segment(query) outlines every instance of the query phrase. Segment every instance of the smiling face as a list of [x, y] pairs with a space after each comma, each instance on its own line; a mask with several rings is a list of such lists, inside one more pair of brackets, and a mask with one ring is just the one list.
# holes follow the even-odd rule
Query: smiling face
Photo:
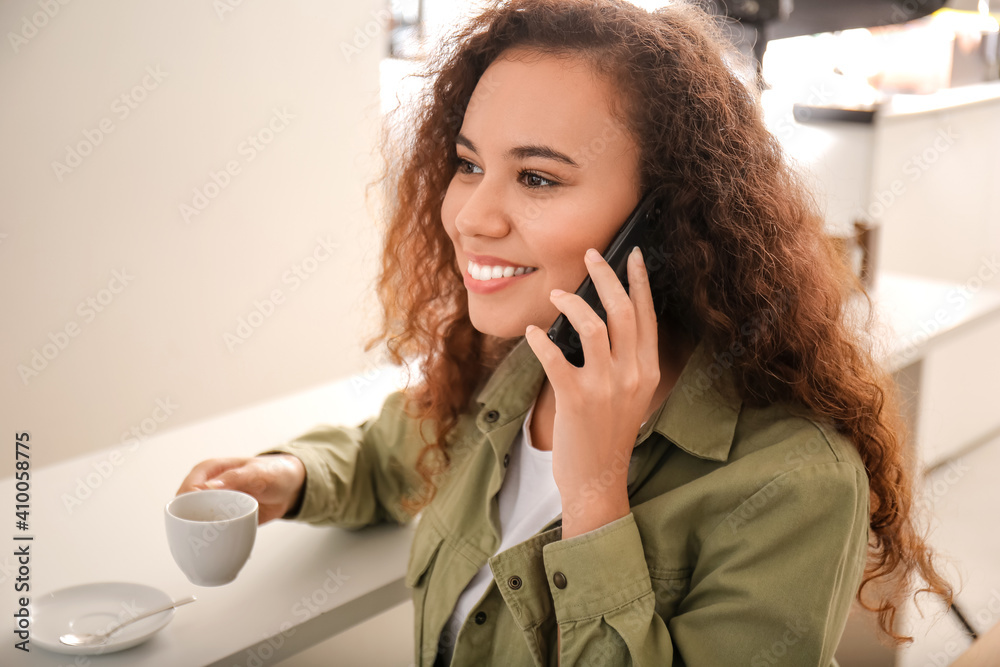
[[595, 76], [582, 58], [545, 55], [520, 49], [506, 51], [487, 68], [473, 93], [456, 143], [459, 165], [445, 195], [441, 211], [443, 224], [455, 247], [457, 261], [467, 286], [471, 322], [482, 333], [508, 338], [522, 336], [528, 323], [547, 329], [560, 313], [548, 297], [554, 287], [573, 293], [588, 275], [583, 254], [592, 247], [603, 253], [639, 199], [638, 148], [608, 108], [615, 89]]

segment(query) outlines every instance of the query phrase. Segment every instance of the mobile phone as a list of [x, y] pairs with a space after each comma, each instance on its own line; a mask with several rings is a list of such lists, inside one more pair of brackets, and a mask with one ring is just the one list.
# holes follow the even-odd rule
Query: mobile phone
[[[628, 257], [634, 247], [643, 245], [642, 241], [651, 220], [659, 219], [661, 208], [651, 192], [643, 197], [623, 224], [603, 255], [627, 291], [628, 287], [627, 266]], [[578, 333], [563, 313], [560, 314], [548, 331], [548, 336], [562, 351], [566, 359], [575, 366], [582, 367], [584, 363], [582, 344]], [[592, 279], [588, 275], [576, 291], [607, 325], [607, 315]]]

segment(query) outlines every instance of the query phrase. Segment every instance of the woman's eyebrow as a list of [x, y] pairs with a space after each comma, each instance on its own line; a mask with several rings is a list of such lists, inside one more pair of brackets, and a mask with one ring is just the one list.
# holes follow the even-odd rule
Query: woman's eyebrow
[[[533, 157], [537, 157], [555, 160], [575, 168], [580, 168], [580, 165], [568, 156], [547, 146], [541, 145], [523, 145], [511, 148], [503, 155], [504, 159], [508, 160], [513, 158], [522, 159]], [[479, 152], [474, 143], [460, 132], [455, 139], [456, 144], [466, 147], [473, 152], [478, 154]]]

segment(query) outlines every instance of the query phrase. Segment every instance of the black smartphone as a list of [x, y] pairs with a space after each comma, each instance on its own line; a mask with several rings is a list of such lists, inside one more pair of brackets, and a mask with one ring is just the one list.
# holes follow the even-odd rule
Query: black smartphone
[[[624, 223], [602, 256], [615, 272], [624, 287], [628, 291], [627, 263], [628, 257], [634, 247], [638, 245], [643, 252], [644, 258], [646, 254], [642, 241], [648, 227], [650, 218], [657, 220], [660, 215], [660, 206], [651, 193], [647, 193], [640, 201]], [[566, 316], [561, 312], [548, 331], [548, 336], [562, 351], [566, 359], [575, 366], [582, 367], [584, 363], [582, 344], [579, 335]], [[606, 324], [607, 315], [592, 279], [588, 275], [576, 291], [594, 310]]]

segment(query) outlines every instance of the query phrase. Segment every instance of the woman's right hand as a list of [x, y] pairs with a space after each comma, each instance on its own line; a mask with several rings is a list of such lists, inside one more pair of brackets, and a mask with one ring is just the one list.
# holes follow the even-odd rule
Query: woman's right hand
[[296, 504], [305, 481], [305, 469], [300, 459], [290, 454], [269, 454], [253, 457], [216, 458], [203, 461], [194, 467], [179, 487], [177, 494], [198, 490], [225, 489], [240, 491], [252, 496], [259, 502], [258, 525], [282, 517]]

